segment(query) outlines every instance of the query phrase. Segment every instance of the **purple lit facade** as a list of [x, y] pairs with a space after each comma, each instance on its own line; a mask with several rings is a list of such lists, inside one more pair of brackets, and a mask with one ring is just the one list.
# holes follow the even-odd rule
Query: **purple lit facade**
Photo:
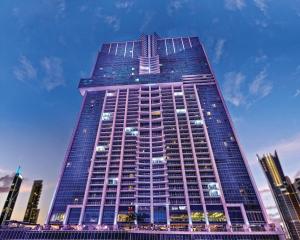
[[80, 80], [79, 89], [83, 97], [83, 102], [80, 114], [64, 163], [48, 216], [47, 223], [64, 225], [93, 226], [99, 229], [111, 229], [117, 231], [131, 229], [139, 233], [156, 230], [172, 234], [195, 232], [195, 235], [205, 237], [200, 239], [220, 239], [212, 236], [226, 237], [223, 239], [284, 239], [282, 231], [269, 223], [259, 195], [236, 136], [226, 106], [202, 45], [197, 37], [162, 38], [155, 34], [142, 36], [140, 40], [102, 44], [91, 77]]

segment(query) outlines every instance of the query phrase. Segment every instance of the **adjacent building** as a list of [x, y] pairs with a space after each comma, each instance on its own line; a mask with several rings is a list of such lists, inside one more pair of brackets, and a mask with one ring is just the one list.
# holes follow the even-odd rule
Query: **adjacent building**
[[48, 216], [47, 224], [95, 226], [99, 229], [112, 229], [116, 230], [134, 229], [137, 233], [158, 230], [172, 234], [197, 232], [199, 239], [237, 239], [278, 239], [283, 234], [273, 225], [269, 225], [265, 211], [245, 158], [242, 152], [220, 89], [210, 66], [204, 49], [198, 37], [189, 37], [163, 38], [154, 33], [131, 41], [104, 43], [100, 50], [91, 76], [80, 81], [79, 88], [83, 101], [79, 117], [68, 149]]
[[38, 209], [38, 206], [41, 194], [43, 183], [43, 181], [41, 180], [35, 180], [33, 183], [33, 184], [29, 199], [25, 213], [23, 221], [29, 223], [33, 223], [33, 224], [37, 223], [37, 221], [40, 209]]
[[298, 177], [296, 177], [294, 182], [294, 186], [297, 194], [298, 196], [299, 201], [300, 199], [300, 178]]
[[296, 191], [289, 177], [285, 176], [283, 171], [276, 150], [274, 155], [269, 153], [264, 155], [261, 157], [258, 156], [259, 161], [268, 180], [269, 184], [271, 190], [280, 213], [283, 221], [290, 237], [294, 240], [300, 239], [300, 206], [299, 199], [297, 195]]
[[14, 177], [9, 191], [0, 217], [0, 225], [7, 221], [11, 219], [12, 212], [13, 212], [16, 201], [20, 190], [21, 184], [23, 179], [20, 172], [20, 167], [18, 167]]

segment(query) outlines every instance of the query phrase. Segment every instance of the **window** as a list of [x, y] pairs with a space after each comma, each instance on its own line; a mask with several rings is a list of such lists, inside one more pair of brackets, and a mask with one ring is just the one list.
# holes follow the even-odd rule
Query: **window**
[[118, 178], [109, 178], [108, 181], [108, 185], [117, 185], [118, 181]]
[[152, 163], [155, 164], [165, 163], [165, 158], [163, 157], [153, 157], [152, 159]]
[[220, 196], [220, 192], [219, 185], [217, 182], [210, 182], [212, 183], [208, 183], [207, 187], [208, 185], [209, 195], [211, 197], [218, 197]]
[[207, 116], [211, 116], [211, 112], [208, 111], [207, 114]]
[[108, 97], [115, 96], [115, 93], [113, 92], [108, 92], [107, 95]]
[[125, 129], [125, 133], [132, 136], [137, 136], [138, 134], [138, 132], [136, 128], [132, 127], [126, 127]]
[[202, 119], [198, 119], [200, 120], [194, 120], [194, 125], [203, 125], [204, 123]]
[[96, 152], [102, 152], [106, 150], [106, 146], [104, 145], [100, 145], [96, 147]]
[[176, 109], [176, 113], [178, 114], [182, 114], [186, 113], [186, 109]]
[[102, 121], [106, 121], [111, 120], [112, 116], [112, 113], [108, 112], [103, 112], [101, 119]]
[[174, 92], [174, 96], [183, 96], [183, 92]]

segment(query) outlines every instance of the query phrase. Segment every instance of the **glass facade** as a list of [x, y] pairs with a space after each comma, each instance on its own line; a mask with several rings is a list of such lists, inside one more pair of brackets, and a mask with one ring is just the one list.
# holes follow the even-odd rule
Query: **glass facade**
[[268, 180], [270, 188], [272, 192], [275, 199], [276, 204], [279, 211], [288, 234], [291, 239], [296, 240], [300, 240], [300, 202], [296, 190], [289, 177], [285, 176], [278, 157], [277, 153], [276, 151], [274, 155], [270, 154], [265, 154], [262, 158], [258, 157], [259, 161]]
[[80, 91], [84, 98], [79, 120], [66, 157], [58, 185], [49, 214], [47, 223], [97, 226], [101, 228], [106, 227], [116, 230], [137, 229], [141, 231], [158, 230], [162, 231], [231, 232], [260, 231], [265, 235], [269, 230], [267, 221], [244, 158], [241, 152], [225, 105], [201, 43], [197, 37], [169, 38], [161, 38], [156, 34], [142, 36], [140, 40], [102, 44], [91, 78], [82, 79], [79, 84]]

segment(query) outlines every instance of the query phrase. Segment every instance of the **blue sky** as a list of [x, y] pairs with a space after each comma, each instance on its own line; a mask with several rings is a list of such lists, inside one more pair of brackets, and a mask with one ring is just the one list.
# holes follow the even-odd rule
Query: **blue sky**
[[[165, 1], [127, 0], [121, 1], [33, 0], [21, 1], [1, 0], [0, 5], [0, 139], [0, 178], [14, 171], [20, 164], [25, 180], [13, 216], [19, 219], [23, 217], [32, 181], [41, 178], [45, 184], [42, 196], [40, 222], [44, 221], [70, 137], [80, 108], [81, 97], [76, 87], [80, 78], [89, 76], [101, 43], [109, 41], [138, 39], [142, 32], [149, 33], [156, 31], [162, 36], [181, 36], [192, 35], [199, 36], [205, 47], [226, 100], [239, 137], [253, 172], [254, 176], [269, 210], [274, 211], [273, 203], [267, 189], [267, 183], [255, 158], [256, 154], [277, 149], [286, 173], [293, 178], [300, 169], [299, 159], [300, 151], [300, 0], [173, 0]], [[7, 193], [0, 193], [1, 208]]]

